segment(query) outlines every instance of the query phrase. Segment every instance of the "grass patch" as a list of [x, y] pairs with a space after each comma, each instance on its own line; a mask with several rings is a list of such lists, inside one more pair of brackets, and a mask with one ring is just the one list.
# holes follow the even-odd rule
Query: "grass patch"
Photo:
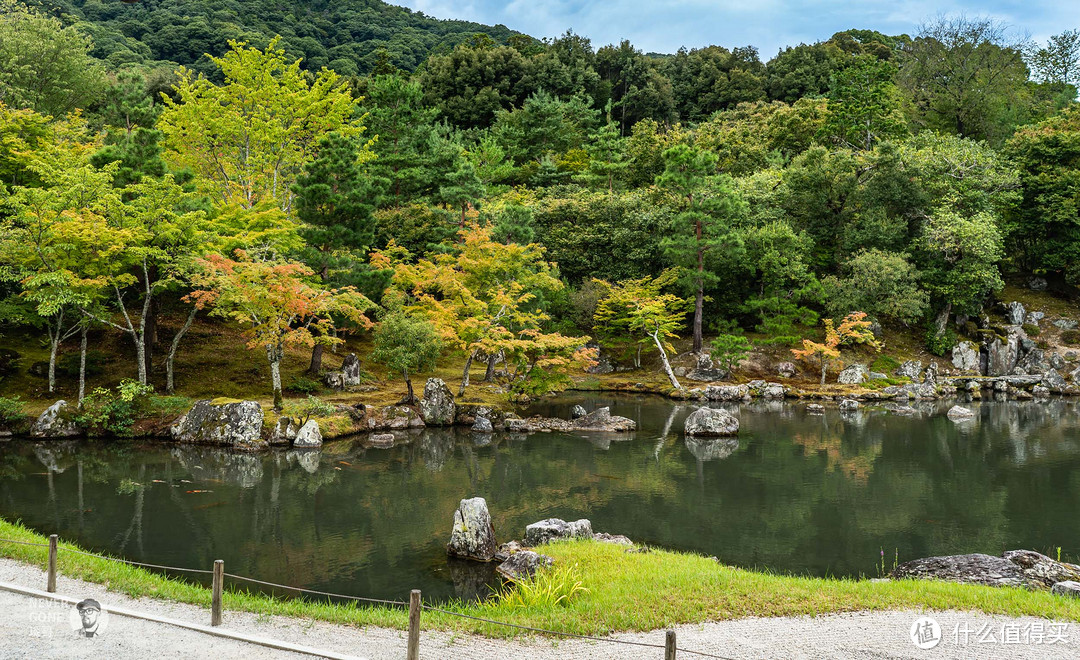
[[[586, 541], [550, 544], [543, 549], [566, 574], [556, 580], [563, 594], [567, 584], [577, 584], [572, 596], [550, 604], [550, 599], [494, 599], [486, 603], [450, 603], [442, 609], [523, 625], [579, 634], [653, 630], [673, 625], [755, 616], [811, 615], [861, 610], [920, 609], [957, 609], [1015, 616], [1025, 615], [1080, 622], [1080, 601], [1014, 588], [995, 588], [930, 581], [878, 582], [797, 577], [727, 567], [700, 555], [659, 550], [628, 554], [623, 546]], [[60, 551], [58, 568], [63, 575], [104, 584], [112, 590], [138, 597], [147, 596], [209, 607], [210, 593], [207, 588], [110, 561]], [[313, 618], [334, 623], [406, 628], [406, 612], [398, 608], [345, 605], [298, 599], [277, 598], [236, 591], [230, 583], [224, 597], [225, 609]], [[422, 616], [422, 627], [458, 630], [492, 636], [514, 636], [516, 630], [427, 611]], [[44, 566], [47, 549], [0, 543], [0, 555]], [[46, 543], [46, 538], [16, 523], [0, 520], [0, 538]], [[71, 543], [61, 543], [61, 548], [75, 548]]]

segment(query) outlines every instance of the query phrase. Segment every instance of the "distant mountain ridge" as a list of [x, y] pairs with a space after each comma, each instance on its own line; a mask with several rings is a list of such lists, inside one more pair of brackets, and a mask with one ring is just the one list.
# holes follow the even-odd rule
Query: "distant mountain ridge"
[[460, 20], [442, 20], [377, 0], [145, 0], [28, 0], [27, 4], [72, 23], [78, 22], [94, 38], [94, 55], [114, 68], [128, 63], [149, 64], [168, 61], [209, 73], [215, 69], [203, 54], [220, 55], [228, 49], [228, 40], [242, 40], [261, 46], [278, 34], [288, 55], [303, 58], [306, 69], [332, 68], [344, 75], [364, 75], [378, 68], [393, 67], [411, 72], [433, 52], [449, 49], [485, 34], [498, 44], [519, 33], [501, 25], [491, 26]]

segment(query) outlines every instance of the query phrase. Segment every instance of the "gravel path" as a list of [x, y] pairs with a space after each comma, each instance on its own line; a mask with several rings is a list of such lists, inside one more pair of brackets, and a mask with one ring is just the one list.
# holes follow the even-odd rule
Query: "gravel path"
[[[1062, 660], [1080, 658], [1080, 624], [1061, 625], [1035, 618], [1014, 618], [963, 612], [929, 612], [940, 625], [943, 639], [935, 649], [921, 650], [910, 640], [909, 631], [919, 612], [878, 612], [808, 617], [749, 619], [677, 627], [678, 646], [728, 658], [852, 658], [856, 659], [941, 658]], [[0, 658], [113, 658], [119, 660], [179, 658], [307, 658], [311, 657], [218, 638], [173, 626], [114, 615], [102, 635], [94, 639], [78, 638], [68, 625], [70, 607], [0, 590]], [[422, 632], [421, 657], [488, 660], [519, 657], [541, 660], [663, 658], [663, 649], [576, 640], [555, 641], [539, 638], [508, 641], [444, 632]], [[404, 632], [373, 627], [358, 628], [284, 617], [225, 611], [224, 627], [236, 631], [372, 659], [400, 659], [405, 657]], [[57, 593], [78, 598], [94, 597], [106, 607], [115, 606], [198, 623], [208, 624], [209, 611], [198, 607], [147, 598], [135, 599], [111, 592], [99, 585], [60, 576]], [[0, 581], [43, 590], [46, 578], [41, 568], [0, 558]], [[663, 645], [664, 633], [656, 631], [648, 633], [620, 634], [613, 639]], [[1003, 643], [1002, 635], [1016, 636], [1019, 643]], [[679, 660], [703, 657], [679, 652]], [[1064, 633], [1064, 641], [1050, 641], [1059, 633]], [[1042, 644], [1030, 641], [1041, 634]]]

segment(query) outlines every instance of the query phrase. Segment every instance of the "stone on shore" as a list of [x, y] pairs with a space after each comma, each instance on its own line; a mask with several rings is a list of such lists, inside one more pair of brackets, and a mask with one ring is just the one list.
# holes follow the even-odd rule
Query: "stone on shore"
[[984, 554], [968, 554], [964, 555], [930, 557], [902, 563], [890, 575], [895, 579], [909, 578], [924, 579], [936, 579], [969, 584], [1021, 587], [1027, 586], [1028, 582], [1021, 568], [1009, 560]]
[[570, 416], [571, 420], [575, 420], [585, 416], [587, 412], [583, 406], [579, 405], [574, 405], [571, 410]]
[[1080, 598], [1080, 582], [1074, 581], [1063, 581], [1053, 585], [1051, 592], [1056, 595], [1064, 596], [1074, 598]]
[[1064, 581], [1080, 581], [1080, 565], [1057, 561], [1043, 554], [1028, 550], [1014, 550], [1003, 553], [1004, 558], [1019, 566], [1029, 580], [1033, 582], [1040, 582], [1047, 587]]
[[498, 546], [496, 542], [491, 518], [484, 498], [478, 497], [461, 500], [455, 512], [451, 538], [447, 546], [447, 555], [479, 561], [491, 561], [494, 557]]
[[353, 353], [349, 353], [344, 359], [340, 370], [327, 372], [324, 376], [324, 381], [328, 387], [340, 390], [360, 385], [362, 375], [359, 358]]
[[473, 432], [489, 434], [489, 433], [493, 433], [494, 429], [490, 420], [485, 417], [476, 417], [471, 429]]
[[377, 408], [369, 407], [365, 409], [365, 418], [363, 423], [369, 431], [398, 430], [410, 428], [421, 428], [425, 426], [424, 420], [411, 408], [404, 406], [386, 406]]
[[278, 418], [273, 430], [271, 433], [268, 441], [271, 446], [286, 446], [290, 445], [296, 436], [298, 429], [294, 421], [291, 417], [283, 416]]
[[853, 364], [840, 372], [837, 382], [841, 384], [855, 385], [864, 383], [869, 377], [869, 371], [865, 364]]
[[777, 372], [780, 377], [787, 378], [793, 378], [797, 372], [797, 368], [795, 364], [788, 361], [777, 364]]
[[269, 445], [262, 439], [263, 415], [260, 404], [255, 401], [198, 400], [188, 412], [180, 418], [171, 428], [172, 439], [178, 442], [194, 444], [208, 444], [245, 450], [262, 449]]
[[81, 432], [77, 425], [65, 414], [68, 405], [66, 400], [58, 400], [44, 411], [31, 426], [30, 435], [37, 438], [65, 438], [78, 436]]
[[293, 448], [312, 448], [321, 447], [323, 443], [321, 431], [318, 423], [314, 420], [308, 420], [297, 432], [293, 444]]
[[591, 522], [587, 519], [581, 519], [571, 522], [556, 518], [550, 518], [530, 524], [526, 528], [524, 541], [526, 545], [534, 547], [551, 541], [576, 538], [593, 538], [593, 532]]
[[965, 341], [961, 341], [952, 349], [952, 363], [954, 367], [964, 373], [978, 373], [980, 370], [980, 357], [978, 346], [971, 342]]
[[451, 426], [454, 422], [456, 409], [453, 394], [444, 381], [438, 378], [429, 378], [425, 384], [423, 396], [420, 402], [420, 410], [424, 423], [430, 426]]
[[975, 413], [971, 410], [955, 404], [947, 413], [948, 418], [953, 421], [963, 421], [972, 419], [975, 417]]
[[728, 412], [720, 409], [700, 408], [688, 416], [684, 423], [684, 433], [689, 436], [707, 437], [736, 435], [739, 430], [739, 420]]
[[743, 383], [739, 385], [715, 386], [710, 385], [706, 387], [703, 395], [706, 400], [711, 401], [749, 401], [751, 397], [749, 387]]
[[554, 563], [552, 558], [530, 550], [520, 550], [509, 555], [506, 559], [496, 567], [497, 573], [512, 581], [531, 578], [540, 567], [549, 567]]
[[900, 377], [905, 377], [914, 380], [918, 379], [922, 372], [922, 361], [910, 360], [900, 365], [895, 371], [895, 374]]

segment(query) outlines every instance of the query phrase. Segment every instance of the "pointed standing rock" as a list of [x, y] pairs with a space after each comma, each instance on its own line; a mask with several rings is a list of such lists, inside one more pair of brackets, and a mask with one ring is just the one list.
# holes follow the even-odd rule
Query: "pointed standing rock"
[[496, 542], [490, 515], [484, 498], [477, 497], [469, 499], [462, 499], [454, 515], [454, 522], [450, 541], [447, 546], [447, 553], [451, 556], [480, 561], [491, 561], [494, 557], [498, 546]]

